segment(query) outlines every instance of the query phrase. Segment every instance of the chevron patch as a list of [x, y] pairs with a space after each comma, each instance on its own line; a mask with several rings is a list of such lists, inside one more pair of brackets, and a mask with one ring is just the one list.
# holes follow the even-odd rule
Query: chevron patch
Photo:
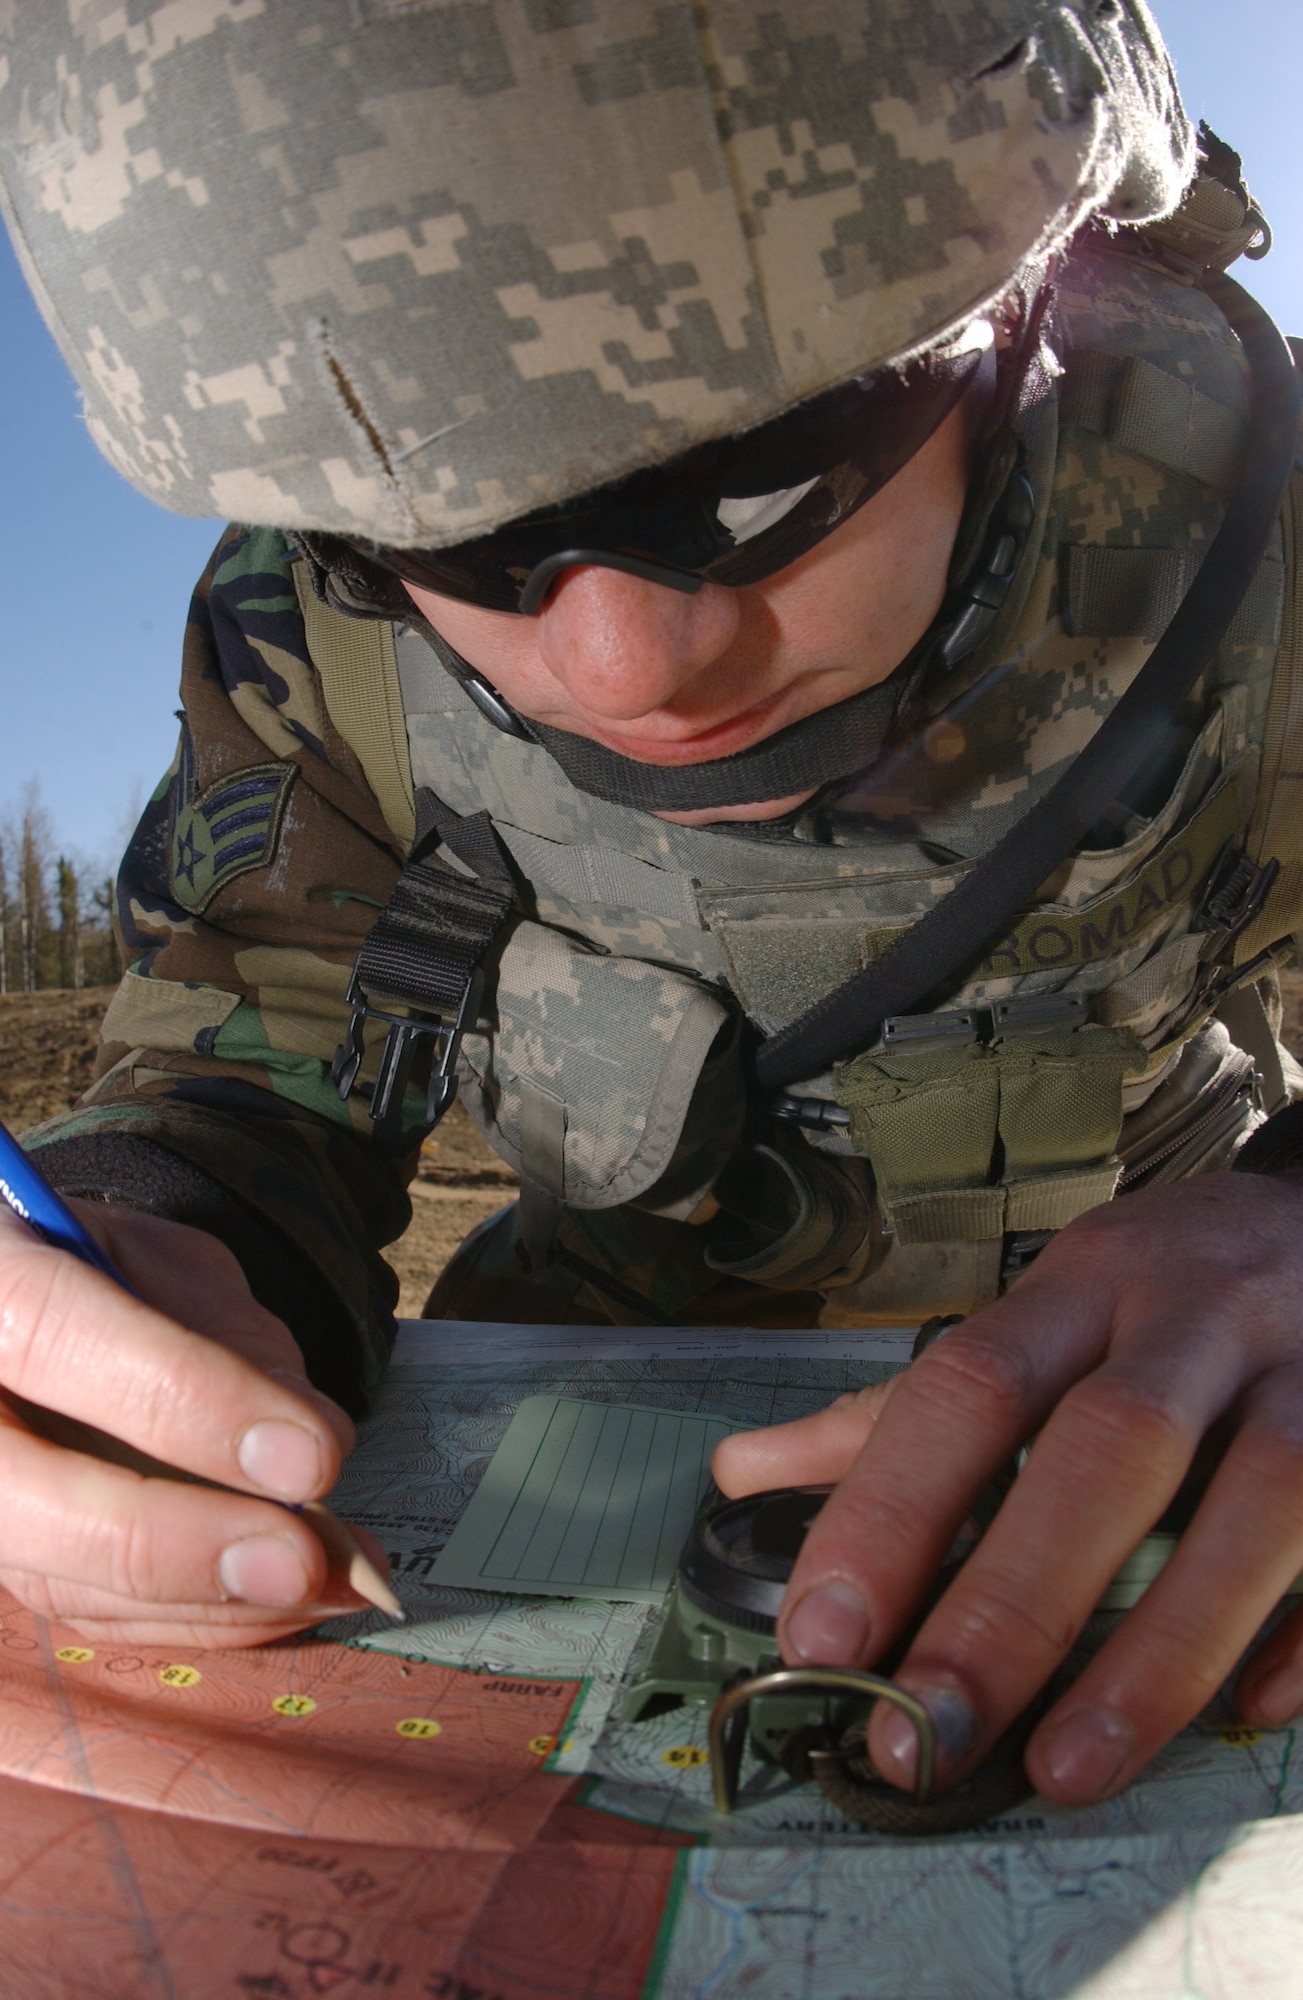
[[170, 877], [173, 897], [180, 906], [195, 915], [202, 913], [218, 892], [242, 874], [269, 864], [276, 850], [286, 799], [298, 769], [292, 764], [275, 762], [251, 766], [223, 777], [202, 793], [193, 794], [182, 776], [171, 838]]

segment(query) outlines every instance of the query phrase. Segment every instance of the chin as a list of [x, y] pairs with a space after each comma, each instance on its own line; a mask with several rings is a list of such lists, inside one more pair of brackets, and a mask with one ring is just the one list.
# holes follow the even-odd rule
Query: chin
[[779, 818], [795, 810], [815, 795], [815, 787], [778, 800], [686, 811], [658, 811], [653, 815], [666, 821], [687, 826], [701, 826], [723, 822], [732, 823], [761, 822]]

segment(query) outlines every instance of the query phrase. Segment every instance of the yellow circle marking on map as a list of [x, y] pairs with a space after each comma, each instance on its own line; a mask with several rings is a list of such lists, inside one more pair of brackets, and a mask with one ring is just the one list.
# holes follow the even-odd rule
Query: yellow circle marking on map
[[1261, 1739], [1263, 1731], [1245, 1727], [1233, 1727], [1220, 1732], [1220, 1740], [1225, 1744], [1232, 1747], [1254, 1747]]
[[680, 1769], [692, 1769], [705, 1764], [708, 1760], [708, 1752], [702, 1747], [691, 1745], [680, 1745], [667, 1748], [662, 1754], [662, 1761], [673, 1768]]
[[158, 1678], [162, 1684], [168, 1687], [181, 1689], [193, 1687], [199, 1683], [202, 1677], [199, 1670], [187, 1664], [174, 1663], [165, 1666], [159, 1670]]
[[532, 1754], [542, 1757], [549, 1755], [556, 1746], [556, 1737], [549, 1735], [539, 1735], [529, 1740], [528, 1749]]
[[86, 1647], [71, 1645], [56, 1649], [55, 1658], [62, 1663], [69, 1664], [86, 1664], [94, 1658], [94, 1650]]
[[398, 1721], [395, 1726], [396, 1733], [407, 1740], [422, 1740], [432, 1738], [442, 1734], [441, 1725], [431, 1718], [408, 1718]]
[[271, 1708], [280, 1715], [290, 1717], [305, 1716], [314, 1712], [317, 1706], [315, 1700], [305, 1695], [288, 1693], [272, 1698]]

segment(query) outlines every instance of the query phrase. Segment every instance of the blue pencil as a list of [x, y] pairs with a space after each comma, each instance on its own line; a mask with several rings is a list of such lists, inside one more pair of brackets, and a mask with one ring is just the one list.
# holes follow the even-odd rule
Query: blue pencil
[[138, 1298], [136, 1291], [90, 1235], [5, 1126], [0, 1121], [0, 1196], [19, 1217], [29, 1223], [53, 1247], [64, 1249]]
[[[75, 1216], [6, 1127], [0, 1121], [0, 1197], [51, 1246], [66, 1251], [138, 1299], [138, 1293]], [[355, 1590], [400, 1623], [406, 1617], [395, 1595], [347, 1528], [321, 1501], [296, 1505], [274, 1501], [307, 1518], [334, 1563], [344, 1571]], [[174, 1469], [158, 1463], [158, 1474], [176, 1476]]]

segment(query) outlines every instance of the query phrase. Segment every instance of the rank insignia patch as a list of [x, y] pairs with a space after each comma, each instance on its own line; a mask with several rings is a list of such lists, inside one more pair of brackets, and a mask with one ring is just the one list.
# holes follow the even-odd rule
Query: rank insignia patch
[[244, 872], [268, 865], [275, 852], [286, 799], [297, 772], [295, 765], [275, 762], [247, 767], [224, 777], [197, 796], [187, 784], [189, 759], [184, 755], [171, 838], [170, 869], [172, 893], [177, 903], [195, 915], [201, 913], [219, 891]]

